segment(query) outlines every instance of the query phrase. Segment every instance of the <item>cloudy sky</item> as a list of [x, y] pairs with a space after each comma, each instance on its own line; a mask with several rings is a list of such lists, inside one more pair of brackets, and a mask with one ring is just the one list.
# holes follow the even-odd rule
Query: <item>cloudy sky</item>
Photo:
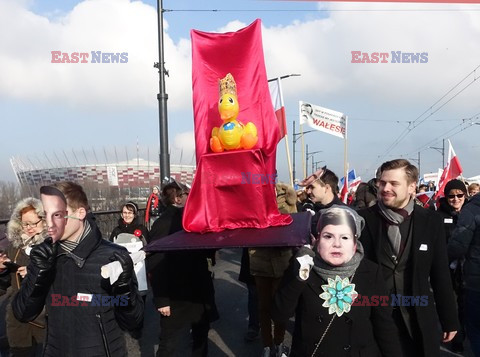
[[[367, 179], [373, 176], [375, 168], [384, 161], [396, 157], [417, 159], [420, 151], [422, 173], [435, 171], [442, 166], [442, 155], [431, 147], [442, 147], [442, 139], [450, 139], [468, 177], [479, 174], [480, 135], [480, 55], [480, 5], [329, 3], [287, 1], [165, 0], [163, 6], [170, 11], [165, 12], [165, 60], [169, 76], [167, 80], [169, 133], [172, 163], [191, 164], [194, 150], [191, 81], [190, 29], [212, 32], [235, 31], [249, 24], [257, 18], [261, 18], [266, 67], [269, 78], [294, 73], [302, 74], [282, 81], [290, 136], [293, 120], [298, 121], [298, 101], [302, 100], [348, 114], [350, 167]], [[15, 181], [9, 158], [15, 156], [34, 166], [52, 166], [86, 160], [101, 163], [134, 155], [137, 149], [141, 158], [154, 160], [158, 154], [158, 74], [153, 64], [158, 58], [156, 1], [102, 0], [0, 0], [0, 116], [1, 120], [0, 161], [0, 180]], [[319, 132], [304, 135], [310, 151], [323, 151], [313, 157], [341, 175], [343, 168], [343, 140]], [[52, 63], [51, 51], [72, 52], [128, 52], [128, 63]], [[427, 63], [352, 63], [352, 50], [370, 53], [398, 51], [429, 54]], [[277, 164], [280, 179], [288, 180], [284, 140], [278, 146]], [[297, 173], [301, 172], [300, 146], [297, 142]]]

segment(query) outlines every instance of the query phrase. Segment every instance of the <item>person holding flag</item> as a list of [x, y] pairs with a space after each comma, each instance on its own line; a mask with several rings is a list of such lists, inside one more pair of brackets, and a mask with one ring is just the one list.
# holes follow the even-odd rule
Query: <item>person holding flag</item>
[[450, 140], [448, 140], [449, 146], [449, 150], [447, 163], [440, 178], [438, 186], [438, 190], [434, 197], [434, 200], [441, 197], [444, 195], [445, 187], [450, 180], [455, 179], [462, 174], [463, 170], [458, 158], [456, 155]]

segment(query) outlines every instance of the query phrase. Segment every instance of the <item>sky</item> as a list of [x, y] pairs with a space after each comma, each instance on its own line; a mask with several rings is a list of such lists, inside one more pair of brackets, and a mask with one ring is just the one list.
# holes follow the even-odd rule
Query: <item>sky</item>
[[[164, 31], [165, 66], [169, 73], [166, 82], [171, 163], [192, 164], [194, 148], [192, 98], [190, 29], [212, 32], [237, 31], [260, 17], [267, 74], [269, 78], [295, 73], [301, 74], [282, 81], [291, 151], [292, 126], [295, 119], [298, 130], [298, 101], [304, 101], [348, 114], [348, 163], [365, 180], [371, 179], [381, 162], [400, 157], [410, 159], [415, 165], [420, 155], [421, 173], [437, 171], [442, 165], [441, 147], [444, 139], [450, 139], [467, 177], [479, 175], [480, 93], [480, 4], [417, 4], [268, 1], [164, 0]], [[101, 163], [126, 160], [136, 155], [152, 160], [158, 158], [159, 142], [158, 107], [158, 73], [152, 64], [158, 61], [158, 49], [156, 1], [104, 0], [0, 0], [0, 181], [16, 181], [9, 158], [21, 158], [22, 162], [38, 167], [65, 165], [84, 161]], [[344, 143], [342, 139], [320, 132], [314, 132], [303, 136], [317, 165], [326, 165], [339, 176], [343, 175]], [[129, 54], [127, 63], [52, 63], [52, 50], [68, 53], [97, 51]], [[352, 63], [352, 50], [370, 54], [377, 52], [427, 53], [427, 63]], [[289, 180], [284, 138], [277, 147], [277, 164], [279, 180]], [[296, 144], [297, 178], [302, 178], [300, 140]]]

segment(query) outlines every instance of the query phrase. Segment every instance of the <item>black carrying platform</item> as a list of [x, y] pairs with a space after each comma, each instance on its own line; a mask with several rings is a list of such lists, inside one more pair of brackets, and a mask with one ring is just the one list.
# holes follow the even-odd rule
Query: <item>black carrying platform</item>
[[225, 248], [250, 247], [301, 246], [310, 242], [310, 236], [311, 214], [308, 212], [300, 212], [302, 213], [291, 214], [293, 221], [290, 225], [260, 229], [250, 228], [244, 228], [203, 234], [187, 232], [183, 230], [171, 235], [156, 240], [152, 237], [153, 241], [144, 248], [146, 252], [194, 249], [214, 249]]

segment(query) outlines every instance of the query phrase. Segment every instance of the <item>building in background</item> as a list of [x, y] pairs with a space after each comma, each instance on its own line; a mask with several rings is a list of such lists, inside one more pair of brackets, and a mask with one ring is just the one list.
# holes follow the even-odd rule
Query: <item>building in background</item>
[[[25, 193], [34, 196], [40, 186], [62, 181], [71, 181], [79, 183], [88, 191], [89, 199], [96, 209], [113, 209], [121, 200], [132, 199], [142, 205], [150, 193], [152, 188], [160, 183], [158, 162], [143, 159], [139, 157], [128, 160], [122, 161], [110, 160], [99, 164], [95, 154], [95, 160], [88, 161], [87, 155], [83, 155], [85, 159], [82, 163], [78, 161], [77, 156], [73, 153], [75, 161], [65, 155], [63, 162], [59, 160], [57, 155], [52, 156], [56, 159], [54, 161], [45, 155], [46, 161], [34, 160], [28, 158], [12, 157], [10, 161], [18, 183]], [[191, 185], [196, 171], [196, 165], [180, 164], [170, 164], [170, 176], [180, 182]], [[104, 158], [108, 159], [106, 153]]]

